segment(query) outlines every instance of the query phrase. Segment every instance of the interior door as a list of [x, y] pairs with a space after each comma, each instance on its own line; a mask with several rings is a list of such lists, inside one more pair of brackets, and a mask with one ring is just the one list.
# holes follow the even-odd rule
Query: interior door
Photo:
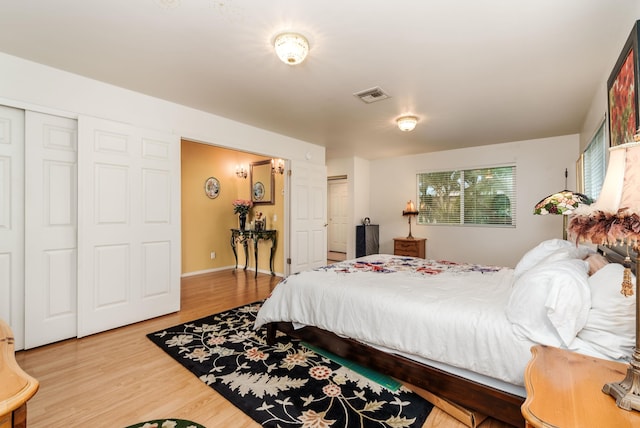
[[25, 141], [25, 202], [25, 348], [30, 348], [73, 337], [77, 335], [77, 127], [77, 120], [26, 111]]
[[78, 154], [79, 176], [78, 196], [79, 214], [78, 261], [79, 265], [78, 292], [78, 337], [180, 310], [180, 140], [178, 136], [140, 129], [130, 125], [82, 116], [79, 120], [79, 147]]
[[346, 253], [347, 249], [348, 212], [348, 184], [346, 180], [329, 180], [328, 185], [328, 193], [329, 197], [328, 202], [329, 222], [328, 220], [329, 228], [328, 232], [329, 240], [329, 251]]
[[0, 106], [0, 317], [10, 325], [15, 337], [15, 349], [22, 349], [24, 333], [24, 174], [24, 114], [23, 110]]
[[291, 229], [290, 238], [290, 274], [326, 265], [327, 246], [327, 177], [326, 166], [291, 160], [290, 187], [291, 191], [290, 208], [291, 214], [290, 225]]

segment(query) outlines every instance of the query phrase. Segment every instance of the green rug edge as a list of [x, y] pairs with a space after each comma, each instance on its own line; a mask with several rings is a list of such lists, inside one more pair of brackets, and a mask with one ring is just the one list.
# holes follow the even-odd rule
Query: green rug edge
[[402, 383], [393, 378], [380, 373], [334, 354], [304, 342], [300, 342], [301, 345], [328, 359], [348, 368], [361, 375], [373, 381], [394, 392], [396, 392], [402, 385]]

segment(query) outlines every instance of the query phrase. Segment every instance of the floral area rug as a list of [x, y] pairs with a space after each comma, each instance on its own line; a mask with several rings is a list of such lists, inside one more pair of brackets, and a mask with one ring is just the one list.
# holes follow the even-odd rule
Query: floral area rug
[[179, 419], [157, 419], [159, 420], [154, 420], [140, 423], [126, 427], [127, 428], [205, 428], [204, 426], [191, 421]]
[[398, 428], [421, 427], [434, 406], [403, 386], [394, 392], [367, 378], [305, 347], [298, 341], [280, 333], [274, 346], [266, 344], [266, 329], [253, 330], [255, 315], [262, 304], [258, 302], [149, 334], [148, 338], [199, 378], [264, 427], [311, 427], [315, 428], [334, 427], [385, 427]]

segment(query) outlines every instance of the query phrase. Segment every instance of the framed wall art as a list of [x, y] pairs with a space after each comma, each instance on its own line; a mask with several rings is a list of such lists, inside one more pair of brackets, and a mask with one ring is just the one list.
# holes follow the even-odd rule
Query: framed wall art
[[615, 146], [633, 141], [633, 137], [639, 125], [638, 114], [638, 21], [636, 21], [617, 61], [607, 81], [608, 110], [610, 145]]
[[254, 205], [273, 205], [275, 202], [275, 181], [272, 167], [271, 160], [267, 159], [266, 160], [254, 162], [250, 164], [250, 183], [251, 199]]
[[218, 197], [220, 193], [220, 184], [218, 180], [214, 177], [209, 177], [205, 182], [204, 188], [206, 194], [209, 198], [214, 199]]

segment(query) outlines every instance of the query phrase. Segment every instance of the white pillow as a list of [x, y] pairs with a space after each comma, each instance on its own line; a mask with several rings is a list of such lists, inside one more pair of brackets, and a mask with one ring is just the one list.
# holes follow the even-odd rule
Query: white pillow
[[635, 343], [635, 291], [635, 278], [632, 274], [632, 283], [634, 287], [634, 295], [626, 297], [620, 293], [624, 267], [616, 263], [611, 263], [606, 265], [593, 274], [588, 281], [591, 290], [592, 306], [584, 328], [578, 333], [578, 337], [587, 342], [597, 350], [613, 359], [627, 358], [632, 354]]
[[526, 253], [517, 264], [514, 270], [514, 278], [516, 279], [524, 273], [534, 267], [542, 263], [549, 263], [560, 260], [578, 259], [582, 259], [591, 254], [597, 253], [596, 251], [584, 245], [578, 245], [569, 241], [558, 239], [544, 241]]
[[572, 246], [565, 248], [561, 248], [553, 252], [541, 260], [536, 266], [543, 264], [550, 263], [561, 260], [580, 259], [586, 260], [588, 256], [592, 254], [596, 254], [596, 251], [584, 246], [572, 244]]
[[559, 249], [575, 246], [572, 242], [560, 239], [550, 239], [542, 242], [524, 254], [514, 269], [514, 277], [518, 277], [536, 265], [542, 260], [554, 252]]
[[515, 334], [541, 344], [559, 347], [567, 347], [585, 325], [591, 304], [590, 292], [588, 282], [588, 262], [579, 259], [560, 260], [549, 263], [540, 264], [523, 273], [515, 282], [505, 311]]

